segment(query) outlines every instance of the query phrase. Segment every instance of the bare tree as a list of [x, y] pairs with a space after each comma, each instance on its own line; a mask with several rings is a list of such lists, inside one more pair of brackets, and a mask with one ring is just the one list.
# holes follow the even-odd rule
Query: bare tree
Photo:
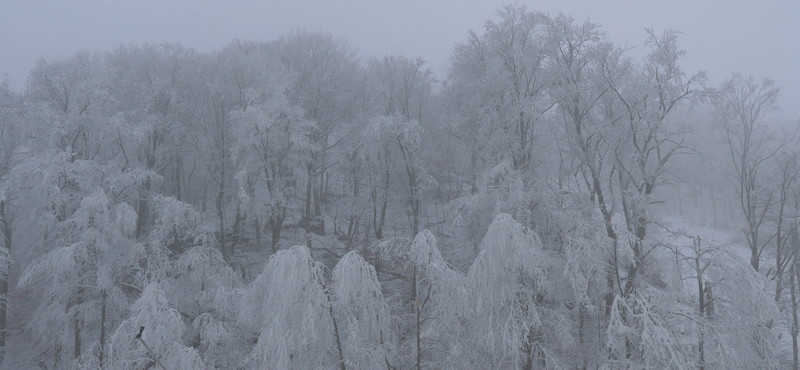
[[746, 78], [739, 74], [733, 74], [713, 95], [713, 102], [716, 108], [718, 125], [727, 143], [733, 167], [732, 181], [739, 199], [741, 208], [746, 224], [744, 232], [751, 254], [750, 263], [754, 270], [759, 271], [762, 252], [774, 236], [765, 236], [761, 233], [766, 222], [768, 213], [775, 204], [775, 192], [759, 181], [764, 172], [767, 161], [773, 157], [789, 142], [787, 137], [779, 141], [774, 135], [761, 121], [768, 114], [777, 109], [776, 102], [780, 90], [771, 79], [765, 79], [758, 84], [753, 77]]
[[[430, 178], [424, 169], [421, 155], [422, 137], [426, 131], [423, 122], [434, 82], [432, 70], [425, 68], [423, 59], [412, 60], [403, 57], [389, 56], [380, 61], [374, 59], [370, 63], [370, 78], [374, 87], [370, 92], [374, 105], [378, 106], [378, 117], [371, 120], [368, 132], [373, 135], [371, 139], [381, 143], [372, 152], [373, 162], [378, 162], [380, 169], [376, 175], [383, 177], [372, 185], [373, 217], [376, 233], [383, 227], [387, 206], [390, 168], [393, 168], [402, 186], [406, 212], [412, 236], [416, 236], [420, 229], [422, 210], [421, 192], [425, 181]], [[379, 199], [378, 192], [383, 192], [383, 198]]]
[[670, 175], [670, 161], [675, 155], [687, 151], [677, 132], [667, 119], [675, 108], [686, 102], [697, 98], [699, 90], [705, 79], [705, 73], [701, 72], [686, 78], [678, 63], [686, 53], [677, 46], [678, 32], [669, 30], [658, 36], [649, 28], [646, 43], [650, 48], [646, 61], [641, 71], [624, 72], [629, 67], [623, 65], [622, 75], [608, 80], [610, 88], [624, 107], [622, 116], [625, 123], [621, 126], [620, 141], [614, 150], [618, 172], [621, 200], [628, 232], [634, 236], [632, 246], [634, 261], [629, 267], [623, 294], [627, 296], [634, 288], [637, 275], [643, 267], [644, 258], [648, 253], [643, 244], [650, 221], [648, 209], [654, 191]]
[[8, 288], [10, 257], [10, 252], [12, 248], [12, 236], [14, 215], [12, 203], [14, 196], [13, 188], [9, 184], [9, 174], [20, 158], [18, 150], [22, 142], [21, 127], [21, 99], [10, 91], [7, 79], [0, 82], [0, 363], [5, 355], [7, 319], [8, 315]]
[[[790, 330], [790, 334], [792, 338], [792, 352], [793, 362], [792, 369], [796, 370], [800, 369], [800, 363], [798, 359], [798, 334], [800, 331], [800, 322], [798, 322], [798, 274], [800, 270], [797, 257], [791, 260], [790, 271], [790, 281], [791, 313], [792, 316]], [[798, 227], [796, 222], [793, 222], [791, 229], [791, 233], [792, 249], [796, 252], [800, 246], [800, 240], [798, 240]]]
[[[357, 98], [356, 79], [359, 69], [355, 59], [355, 52], [345, 40], [335, 38], [328, 33], [318, 32], [295, 31], [275, 42], [279, 59], [293, 77], [288, 90], [289, 102], [304, 109], [305, 114], [304, 119], [315, 124], [315, 128], [309, 132], [309, 139], [315, 148], [306, 164], [308, 177], [302, 223], [308, 228], [313, 218], [316, 223], [322, 215], [322, 206], [329, 203], [327, 186], [329, 177], [328, 170], [334, 166], [333, 149], [342, 141], [340, 134], [342, 130], [347, 131], [347, 125], [353, 120]], [[324, 233], [324, 229], [315, 231]]]
[[776, 302], [780, 302], [783, 288], [783, 275], [786, 269], [795, 257], [796, 251], [792, 248], [786, 248], [787, 244], [787, 237], [791, 236], [786, 232], [787, 220], [797, 216], [791, 213], [793, 204], [792, 203], [794, 197], [797, 191], [797, 182], [800, 177], [800, 153], [793, 151], [784, 151], [778, 155], [777, 172], [778, 187], [777, 214], [774, 221], [776, 226], [775, 237], [776, 244], [775, 257], [775, 269], [774, 273], [776, 281], [776, 285], [775, 298]]

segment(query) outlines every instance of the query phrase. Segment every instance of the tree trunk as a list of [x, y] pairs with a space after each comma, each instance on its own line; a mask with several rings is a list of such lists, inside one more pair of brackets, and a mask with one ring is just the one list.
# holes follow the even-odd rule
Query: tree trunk
[[[8, 297], [8, 270], [0, 278], [0, 364], [5, 354], [6, 331], [7, 325]], [[9, 254], [10, 254], [12, 246], [12, 222], [8, 214], [7, 205], [6, 201], [0, 201], [0, 230], [2, 230], [3, 245]]]
[[333, 309], [333, 305], [331, 303], [331, 299], [329, 294], [326, 294], [327, 296], [329, 307], [329, 314], [333, 323], [334, 335], [336, 343], [339, 359], [339, 365], [340, 370], [346, 370], [346, 365], [344, 357], [343, 352], [341, 341], [339, 328], [338, 327], [338, 323], [335, 317]]
[[208, 189], [206, 185], [204, 184], [202, 191], [201, 211], [201, 213], [206, 213], [207, 209], [208, 193]]
[[173, 173], [174, 175], [174, 195], [177, 200], [182, 201], [183, 199], [183, 192], [182, 185], [183, 187], [182, 177], [181, 170], [182, 172], [183, 164], [182, 157], [176, 156]]
[[588, 357], [589, 352], [585, 349], [585, 343], [586, 317], [587, 311], [586, 306], [583, 300], [579, 304], [579, 340], [582, 366], [581, 369], [586, 370], [588, 366]]
[[[760, 259], [759, 257], [757, 244], [754, 244], [750, 246], [751, 254], [750, 262], [755, 271], [758, 272], [760, 267]], [[752, 239], [754, 243], [758, 240], [756, 239]]]
[[144, 231], [145, 224], [147, 219], [148, 207], [148, 203], [149, 193], [151, 185], [151, 181], [150, 176], [147, 176], [145, 180], [140, 187], [139, 196], [138, 209], [136, 229], [136, 237], [137, 239], [141, 237]]
[[321, 211], [322, 205], [326, 200], [323, 198], [326, 196], [325, 171], [317, 175], [319, 182], [315, 189], [314, 194], [314, 215], [318, 217], [322, 215]]
[[[783, 272], [785, 265], [785, 256], [782, 256], [783, 253], [781, 245], [782, 244], [781, 231], [780, 220], [777, 233], [776, 240], [777, 247], [776, 252], [776, 268], [775, 275], [776, 282], [775, 301], [779, 303], [781, 299], [782, 292], [783, 286]], [[781, 311], [783, 310], [781, 307]]]
[[[358, 207], [351, 207], [349, 219], [348, 231], [347, 238], [347, 245], [346, 247], [348, 253], [353, 245], [353, 241], [357, 238], [358, 226], [360, 222], [360, 216], [356, 208]], [[352, 193], [352, 198], [355, 205], [355, 200], [358, 199], [359, 193], [359, 184], [356, 169], [355, 171], [355, 167], [351, 172], [352, 186], [353, 186]]]
[[80, 306], [82, 303], [82, 298], [83, 288], [79, 288], [76, 300], [76, 312], [74, 320], [74, 358], [76, 359], [81, 356], [82, 351], [81, 336], [81, 332], [82, 324], [80, 318], [78, 317], [78, 313], [80, 310]]
[[781, 185], [780, 200], [778, 215], [776, 235], [776, 268], [775, 272], [776, 276], [776, 286], [775, 301], [780, 302], [783, 286], [783, 273], [786, 266], [787, 258], [787, 254], [784, 250], [785, 239], [784, 238], [783, 231], [784, 213], [789, 194], [789, 181], [784, 175], [784, 179]]
[[229, 248], [232, 254], [234, 253], [237, 244], [240, 238], [240, 230], [242, 222], [242, 214], [241, 210], [240, 205], [237, 204], [237, 208], [233, 228], [233, 239]]
[[311, 220], [311, 211], [313, 192], [313, 173], [312, 164], [308, 162], [307, 167], [307, 177], [308, 175], [306, 190], [306, 198], [304, 211], [303, 218]]
[[106, 327], [106, 302], [107, 294], [104, 290], [102, 293], [101, 310], [100, 340], [99, 344], [100, 346], [99, 351], [99, 360], [100, 368], [104, 367], [103, 366], [105, 345]]
[[700, 320], [699, 327], [698, 350], [698, 358], [699, 370], [705, 370], [704, 335], [704, 321], [706, 304], [705, 303], [705, 293], [702, 270], [700, 264], [700, 239], [698, 235], [694, 242], [695, 246], [695, 267], [697, 275], [696, 275], [698, 287], [698, 302], [699, 306], [698, 309]]
[[373, 223], [376, 239], [381, 241], [383, 238], [383, 233], [388, 205], [390, 172], [389, 153], [388, 147], [386, 147], [384, 153], [384, 158], [383, 185], [382, 199], [380, 201], [380, 211], [378, 211], [378, 190], [373, 188], [372, 190], [373, 208]]
[[220, 170], [219, 189], [217, 200], [217, 204], [220, 227], [220, 234], [221, 250], [225, 261], [229, 262], [230, 257], [227, 249], [226, 240], [226, 232], [227, 226], [224, 212], [226, 207], [225, 200], [226, 176], [227, 154], [225, 130], [226, 120], [225, 102], [223, 101], [221, 105], [222, 112], [221, 116], [217, 120], [220, 130], [220, 159], [219, 166]]
[[414, 370], [421, 370], [421, 324], [420, 305], [417, 286], [418, 280], [418, 269], [416, 265], [413, 267], [411, 287], [411, 297], [413, 301], [415, 318], [415, 335], [416, 345], [415, 349], [416, 360]]
[[277, 252], [277, 245], [279, 241], [283, 225], [285, 218], [285, 210], [278, 213], [278, 215], [274, 215], [270, 218], [269, 223], [271, 234], [271, 246], [273, 254]]
[[471, 175], [471, 194], [474, 195], [478, 193], [478, 188], [477, 169], [477, 159], [478, 155], [477, 150], [473, 150], [470, 157]]
[[798, 272], [797, 267], [797, 262], [794, 260], [790, 274], [790, 287], [792, 303], [792, 322], [791, 327], [792, 345], [793, 363], [792, 370], [800, 370], [798, 360], [798, 332], [800, 331], [800, 327], [798, 327], [798, 313], [797, 290], [797, 285], [796, 281]]
[[217, 207], [217, 214], [219, 223], [220, 233], [220, 246], [223, 257], [226, 262], [229, 262], [229, 257], [227, 248], [226, 243], [226, 230], [224, 210], [224, 192], [225, 188], [224, 179], [225, 172], [223, 168], [221, 171], [221, 178], [223, 179], [220, 183], [219, 190], [216, 203]]

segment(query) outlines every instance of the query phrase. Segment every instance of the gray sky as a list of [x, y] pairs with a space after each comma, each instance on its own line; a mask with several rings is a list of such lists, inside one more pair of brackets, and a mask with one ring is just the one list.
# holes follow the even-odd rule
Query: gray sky
[[[500, 0], [232, 0], [225, 1], [191, 0], [144, 0], [130, 1], [48, 0], [28, 1], [0, 0], [0, 73], [7, 73], [15, 90], [24, 90], [27, 74], [39, 58], [51, 59], [72, 56], [77, 50], [109, 51], [121, 44], [176, 42], [203, 52], [219, 49], [233, 39], [270, 40], [295, 28], [330, 31], [335, 36], [348, 39], [362, 56], [382, 56], [389, 53], [426, 59], [439, 77], [443, 78], [454, 43], [464, 41], [469, 29], [481, 32], [485, 20], [495, 17], [495, 12], [510, 1]], [[715, 85], [735, 71], [758, 78], [771, 77], [782, 87], [781, 116], [791, 119], [800, 118], [800, 0], [660, 0], [539, 0], [520, 2], [530, 9], [554, 14], [562, 12], [583, 21], [587, 17], [602, 25], [616, 43], [643, 48], [644, 27], [652, 27], [659, 31], [669, 27], [681, 31], [680, 46], [688, 52], [683, 67], [688, 72], [706, 70]]]

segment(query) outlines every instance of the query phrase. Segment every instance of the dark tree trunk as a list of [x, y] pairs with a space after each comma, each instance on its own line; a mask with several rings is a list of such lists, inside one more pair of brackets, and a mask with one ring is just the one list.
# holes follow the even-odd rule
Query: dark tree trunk
[[101, 369], [103, 366], [105, 345], [106, 327], [106, 302], [107, 294], [104, 290], [102, 293], [101, 310], [101, 320], [99, 350], [99, 362]]
[[[5, 352], [6, 333], [7, 323], [8, 299], [8, 272], [6, 271], [0, 278], [0, 362], [4, 358]], [[12, 245], [12, 224], [7, 207], [7, 202], [4, 200], [0, 202], [0, 230], [2, 230], [3, 245], [10, 254]]]
[[334, 314], [333, 305], [331, 304], [331, 300], [330, 295], [327, 295], [328, 302], [329, 306], [329, 314], [331, 318], [333, 324], [334, 334], [339, 360], [339, 365], [340, 370], [346, 370], [346, 365], [343, 353], [338, 323]]
[[314, 190], [314, 216], [318, 217], [322, 215], [322, 203], [325, 202], [325, 186], [324, 182], [325, 176], [324, 172], [317, 175], [319, 182]]
[[82, 299], [83, 287], [78, 290], [76, 301], [76, 315], [74, 319], [74, 358], [76, 359], [81, 356], [82, 350], [81, 335], [82, 323], [80, 317], [78, 317], [78, 313], [80, 309], [80, 305], [82, 304]]
[[793, 364], [792, 369], [796, 370], [800, 369], [798, 361], [798, 333], [800, 329], [798, 326], [798, 313], [797, 290], [797, 263], [794, 262], [791, 269], [790, 276], [790, 291], [792, 302], [791, 306], [792, 308], [792, 319], [791, 330], [792, 342]]
[[[379, 200], [379, 191], [373, 187], [371, 193], [373, 204], [373, 226], [376, 239], [381, 241], [383, 238], [383, 233], [388, 205], [388, 201], [389, 181], [390, 175], [388, 159], [386, 159], [384, 164], [385, 168], [383, 175], [383, 191]], [[388, 151], [384, 154], [388, 157]]]
[[224, 179], [225, 172], [224, 169], [221, 172], [221, 176], [223, 180], [220, 184], [216, 202], [217, 210], [217, 214], [219, 223], [220, 233], [220, 246], [223, 257], [226, 262], [229, 262], [229, 258], [226, 242], [226, 228], [224, 210], [225, 207], [224, 202], [224, 192], [225, 188]]
[[478, 188], [477, 169], [477, 159], [478, 155], [477, 150], [473, 150], [470, 157], [471, 173], [471, 194], [474, 195], [478, 193]]
[[582, 363], [582, 370], [586, 370], [588, 365], [588, 356], [589, 352], [585, 348], [586, 327], [587, 315], [587, 309], [585, 304], [582, 300], [579, 304], [579, 342], [581, 351]]
[[757, 238], [753, 239], [751, 239], [753, 244], [750, 246], [751, 254], [750, 262], [755, 271], [758, 272], [760, 267], [760, 261], [757, 244]]
[[151, 181], [150, 176], [147, 176], [145, 180], [140, 187], [139, 196], [138, 209], [136, 229], [136, 237], [137, 239], [141, 237], [144, 231], [147, 219], [148, 209], [148, 203], [149, 193], [151, 186]]
[[237, 207], [236, 214], [233, 227], [233, 239], [229, 248], [232, 254], [234, 253], [237, 244], [240, 238], [240, 234], [242, 221], [242, 214], [239, 204]]
[[306, 188], [306, 194], [305, 207], [304, 209], [303, 218], [311, 219], [311, 212], [313, 200], [313, 171], [312, 164], [308, 162], [307, 167], [307, 174], [308, 176]]
[[698, 237], [694, 240], [695, 246], [695, 267], [697, 275], [698, 293], [698, 311], [700, 319], [698, 345], [698, 360], [699, 370], [705, 370], [705, 365], [704, 330], [705, 332], [704, 324], [705, 310], [706, 306], [705, 297], [705, 291], [703, 277], [703, 270], [700, 265], [700, 257], [699, 253], [700, 249], [700, 238]]
[[271, 233], [271, 246], [273, 254], [277, 252], [277, 245], [279, 241], [283, 225], [285, 218], [285, 210], [276, 215], [272, 216], [269, 221], [269, 225]]

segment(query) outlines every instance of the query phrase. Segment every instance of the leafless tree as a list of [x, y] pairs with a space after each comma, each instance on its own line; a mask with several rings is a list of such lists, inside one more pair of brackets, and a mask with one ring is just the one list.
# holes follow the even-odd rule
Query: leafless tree
[[751, 253], [751, 266], [758, 272], [762, 253], [774, 236], [762, 235], [763, 227], [768, 219], [768, 213], [776, 203], [775, 191], [759, 181], [766, 173], [767, 162], [794, 138], [785, 137], [780, 140], [761, 122], [766, 115], [777, 109], [776, 102], [780, 90], [771, 79], [764, 79], [760, 84], [752, 77], [746, 78], [739, 74], [733, 74], [713, 95], [713, 102], [717, 111], [717, 123], [727, 143], [733, 167], [732, 181], [739, 199], [746, 226], [743, 230]]

